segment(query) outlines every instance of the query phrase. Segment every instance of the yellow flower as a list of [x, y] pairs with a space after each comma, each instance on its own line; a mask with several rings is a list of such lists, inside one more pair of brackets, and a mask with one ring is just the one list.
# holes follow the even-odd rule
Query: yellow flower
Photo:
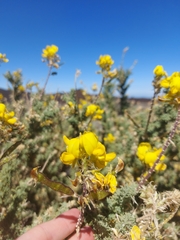
[[134, 225], [131, 230], [130, 235], [131, 233], [131, 239], [134, 240], [145, 240], [145, 237], [142, 238], [141, 234], [142, 236], [140, 228], [138, 226]]
[[114, 63], [114, 62], [111, 57], [110, 55], [106, 55], [102, 56], [102, 55], [100, 56], [98, 61], [96, 61], [96, 64], [100, 66], [100, 69], [101, 67], [103, 71], [104, 70], [108, 72], [109, 70], [110, 72], [111, 67]]
[[115, 193], [117, 185], [117, 181], [115, 176], [113, 174], [109, 173], [105, 176], [104, 182], [105, 186], [108, 185], [109, 185], [109, 190], [111, 193]]
[[117, 181], [115, 176], [111, 173], [109, 173], [105, 176], [99, 172], [95, 172], [97, 171], [93, 172], [93, 173], [95, 177], [95, 179], [92, 179], [92, 182], [96, 184], [97, 188], [100, 188], [101, 190], [105, 189], [104, 190], [108, 189], [112, 194], [115, 193], [117, 185]]
[[67, 145], [66, 149], [67, 151], [62, 153], [61, 157], [60, 158], [63, 163], [69, 165], [74, 165], [76, 161], [76, 160], [80, 158], [80, 152], [79, 143], [79, 139], [78, 137], [76, 138], [69, 139], [65, 136], [63, 136], [63, 139], [66, 145]]
[[0, 103], [0, 121], [2, 121], [8, 124], [9, 124], [13, 125], [17, 120], [18, 119], [14, 118], [14, 113], [13, 111], [9, 112], [7, 112], [6, 107], [4, 104]]
[[180, 94], [180, 72], [174, 72], [170, 77], [163, 79], [162, 79], [160, 83], [161, 87], [165, 88], [169, 88], [169, 94], [172, 95], [176, 96], [176, 94]]
[[18, 89], [20, 92], [24, 92], [25, 90], [24, 86], [20, 85], [19, 87], [18, 85]]
[[115, 137], [110, 133], [108, 133], [107, 137], [104, 138], [105, 143], [106, 142], [110, 142], [111, 143], [115, 141]]
[[175, 72], [170, 76], [165, 78], [160, 81], [160, 86], [163, 88], [168, 89], [167, 93], [161, 97], [159, 97], [159, 100], [169, 102], [173, 104], [180, 104], [180, 72]]
[[9, 59], [6, 58], [6, 54], [4, 54], [0, 53], [0, 62], [5, 62], [5, 63], [9, 62]]
[[69, 101], [68, 104], [71, 109], [74, 109], [75, 105], [72, 101]]
[[97, 91], [98, 89], [98, 87], [96, 83], [94, 83], [91, 88], [93, 91]]
[[64, 164], [73, 165], [76, 163], [76, 160], [85, 158], [92, 154], [92, 152], [96, 146], [98, 142], [98, 140], [95, 134], [91, 132], [85, 132], [85, 133], [76, 138], [68, 139], [65, 135], [63, 138], [64, 141], [67, 146], [67, 151], [62, 153], [62, 154], [60, 158]]
[[80, 137], [80, 145], [81, 149], [83, 149], [89, 157], [93, 152], [95, 148], [96, 149], [97, 146], [99, 142], [98, 143], [98, 139], [97, 137], [94, 133], [90, 132], [86, 132], [84, 133], [81, 135], [80, 135], [79, 139]]
[[104, 112], [104, 110], [100, 109], [100, 108], [99, 106], [94, 104], [91, 104], [87, 107], [85, 115], [86, 117], [93, 116], [93, 119], [100, 119], [98, 120], [102, 119], [102, 115]]
[[106, 154], [105, 146], [101, 143], [99, 141], [96, 147], [93, 151], [91, 157], [90, 155], [90, 160], [92, 161], [97, 168], [104, 168], [107, 164], [109, 162], [113, 160], [116, 156], [116, 154], [114, 152]]
[[[156, 149], [157, 148], [152, 148], [150, 144], [147, 142], [142, 142], [138, 147], [138, 148], [136, 153], [139, 159], [150, 167], [152, 167], [160, 154], [162, 150], [162, 148]], [[166, 168], [166, 164], [162, 163], [158, 163], [155, 168], [156, 171], [164, 171]], [[166, 158], [165, 157], [163, 154], [160, 160], [161, 161], [162, 161]]]
[[99, 142], [97, 137], [94, 133], [90, 132], [85, 132], [78, 137], [70, 139], [69, 139], [65, 136], [64, 135], [63, 139], [67, 147], [65, 153], [64, 151], [60, 157], [60, 158], [63, 163], [69, 165], [75, 165], [77, 160], [80, 159], [85, 159], [93, 163], [94, 163], [95, 167], [102, 168], [106, 166], [108, 162], [112, 160], [116, 157], [116, 153], [112, 153], [106, 154], [106, 153], [104, 145]]
[[168, 74], [164, 71], [163, 67], [164, 66], [158, 65], [154, 68], [153, 73], [158, 77], [166, 76]]
[[139, 145], [136, 153], [138, 157], [141, 161], [144, 161], [146, 153], [151, 150], [151, 145], [147, 142], [141, 142], [143, 143], [139, 143], [141, 144]]
[[58, 47], [54, 45], [49, 46], [48, 44], [45, 49], [43, 49], [42, 57], [48, 59], [49, 60], [55, 57], [55, 56], [58, 51]]

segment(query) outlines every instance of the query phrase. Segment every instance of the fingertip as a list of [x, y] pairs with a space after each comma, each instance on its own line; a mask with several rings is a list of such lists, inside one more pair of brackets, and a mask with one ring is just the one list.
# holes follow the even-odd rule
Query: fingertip
[[63, 213], [58, 216], [57, 217], [57, 218], [66, 216], [70, 216], [71, 215], [77, 218], [79, 217], [80, 211], [80, 210], [76, 208], [73, 208]]

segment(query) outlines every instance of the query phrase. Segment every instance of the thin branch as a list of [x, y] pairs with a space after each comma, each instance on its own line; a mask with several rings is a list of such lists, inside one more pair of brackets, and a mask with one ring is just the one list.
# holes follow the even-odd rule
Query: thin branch
[[154, 90], [153, 99], [152, 97], [150, 109], [147, 122], [146, 125], [146, 127], [144, 133], [144, 137], [146, 138], [148, 128], [152, 114], [153, 108], [155, 102], [156, 94], [157, 96], [157, 92], [158, 91]]
[[105, 77], [103, 77], [101, 85], [99, 92], [96, 97], [93, 103], [96, 104], [99, 97], [102, 91], [105, 81]]
[[42, 92], [40, 98], [41, 100], [43, 98], [47, 84], [51, 74], [52, 69], [52, 65], [51, 67], [50, 65], [48, 73], [44, 87], [43, 86]]

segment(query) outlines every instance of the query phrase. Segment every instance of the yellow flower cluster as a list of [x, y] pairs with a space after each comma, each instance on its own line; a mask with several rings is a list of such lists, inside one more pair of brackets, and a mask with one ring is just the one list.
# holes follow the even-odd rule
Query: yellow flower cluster
[[49, 60], [55, 57], [55, 56], [58, 51], [58, 47], [54, 45], [49, 46], [48, 44], [44, 50], [43, 48], [43, 52], [42, 57], [48, 59]]
[[5, 63], [9, 62], [9, 59], [6, 58], [6, 54], [4, 54], [0, 53], [0, 62], [5, 62]]
[[6, 106], [2, 103], [0, 103], [0, 121], [5, 122], [3, 123], [14, 125], [12, 124], [16, 123], [17, 119], [15, 118], [14, 117], [14, 112], [12, 111], [8, 113], [6, 109]]
[[157, 66], [156, 66], [153, 72], [154, 72], [157, 82], [154, 83], [154, 85], [159, 87], [159, 89], [163, 88], [167, 89], [166, 94], [161, 97], [159, 97], [159, 100], [169, 102], [173, 104], [180, 104], [180, 72], [175, 72], [170, 76], [168, 76], [166, 72], [163, 67], [164, 66], [159, 65]]
[[57, 68], [59, 67], [60, 58], [59, 57], [57, 54], [58, 50], [58, 47], [55, 45], [50, 45], [52, 46], [47, 45], [45, 49], [43, 49], [42, 57], [48, 61], [48, 65]]
[[93, 116], [93, 119], [100, 119], [98, 120], [102, 119], [102, 115], [104, 112], [104, 110], [100, 109], [100, 108], [99, 106], [94, 104], [91, 104], [88, 106], [87, 107], [85, 115], [86, 117]]
[[[146, 142], [143, 142], [139, 144], [138, 148], [136, 153], [139, 159], [143, 162], [150, 167], [152, 167], [157, 159], [162, 150], [160, 147], [159, 149], [153, 148], [151, 147], [150, 143]], [[164, 171], [166, 168], [166, 164], [162, 163], [158, 163], [155, 168], [156, 171]], [[163, 161], [165, 158], [165, 156], [163, 155], [160, 160]]]
[[110, 133], [108, 133], [107, 137], [104, 138], [104, 141], [107, 142], [111, 143], [115, 141], [115, 137]]
[[134, 225], [131, 230], [130, 235], [131, 233], [131, 239], [134, 240], [145, 240], [145, 237], [140, 236], [142, 235], [140, 228], [138, 226]]
[[95, 167], [100, 169], [105, 167], [106, 166], [108, 162], [112, 161], [116, 156], [114, 152], [106, 154], [105, 146], [99, 142], [97, 137], [94, 133], [90, 132], [85, 132], [78, 137], [70, 139], [69, 139], [65, 136], [64, 135], [63, 139], [66, 145], [66, 151], [61, 154], [60, 159], [63, 163], [68, 165], [72, 165], [74, 166], [77, 162], [79, 160], [84, 160], [90, 163], [92, 165], [93, 163]]
[[100, 66], [101, 69], [106, 71], [109, 72], [111, 68], [111, 67], [114, 63], [114, 62], [111, 57], [110, 55], [104, 55], [104, 56], [102, 55], [100, 56], [98, 61], [96, 61], [96, 64]]
[[163, 96], [162, 99], [163, 101], [163, 99], [169, 101], [178, 100], [178, 104], [179, 103], [180, 97], [180, 72], [174, 72], [172, 75], [161, 80], [160, 85], [163, 89], [164, 88], [168, 89], [168, 93]]
[[160, 77], [165, 76], [168, 74], [164, 71], [163, 66], [159, 65], [157, 65], [154, 70], [153, 73], [154, 73], [156, 77]]
[[109, 173], [105, 176], [99, 172], [95, 172], [93, 173], [95, 177], [96, 178], [92, 179], [92, 182], [96, 185], [95, 188], [103, 190], [108, 189], [112, 194], [115, 193], [117, 185], [117, 181], [115, 176], [111, 173]]

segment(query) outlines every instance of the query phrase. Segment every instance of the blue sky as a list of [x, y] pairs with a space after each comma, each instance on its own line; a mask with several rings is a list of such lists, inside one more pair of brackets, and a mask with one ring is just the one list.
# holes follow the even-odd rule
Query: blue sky
[[[180, 71], [180, 0], [68, 0], [45, 0], [41, 1], [33, 0], [7, 0], [5, 1], [0, 1], [0, 52], [6, 54], [10, 61], [6, 64], [0, 65], [0, 88], [7, 88], [7, 82], [2, 75], [7, 71], [14, 71], [22, 68], [24, 83], [31, 81], [39, 82], [40, 86], [44, 84], [48, 70], [46, 64], [41, 62], [41, 57], [42, 49], [49, 45], [54, 44], [59, 47], [59, 54], [64, 65], [58, 71], [58, 75], [51, 77], [47, 86], [47, 92], [67, 91], [74, 86], [74, 76], [76, 69], [80, 69], [82, 73], [78, 81], [79, 86], [90, 90], [92, 84], [96, 83], [100, 86], [101, 80], [101, 76], [96, 74], [98, 67], [95, 63], [101, 54], [110, 54], [115, 62], [113, 67], [119, 67], [123, 49], [128, 46], [129, 50], [125, 56], [124, 67], [127, 68], [133, 64], [134, 60], [139, 60], [134, 69], [131, 78], [134, 81], [128, 91], [130, 97], [152, 97], [152, 87], [151, 83], [153, 76], [153, 70], [156, 65], [163, 65], [166, 71], [170, 74], [175, 71]], [[81, 79], [83, 82], [83, 87], [79, 82]]]

